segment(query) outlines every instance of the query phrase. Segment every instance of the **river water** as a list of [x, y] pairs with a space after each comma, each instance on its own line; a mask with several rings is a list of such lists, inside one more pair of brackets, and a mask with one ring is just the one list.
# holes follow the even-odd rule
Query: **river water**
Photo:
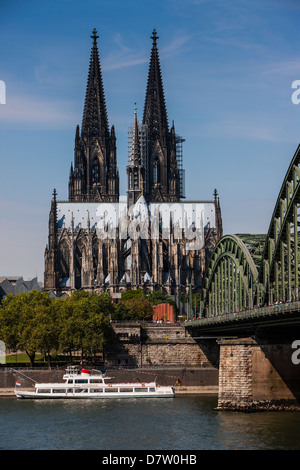
[[267, 412], [247, 413], [214, 411], [217, 401], [216, 397], [188, 396], [179, 396], [172, 399], [81, 400], [19, 400], [15, 398], [0, 398], [0, 450], [145, 450], [149, 449], [177, 451], [182, 450], [259, 450], [265, 449], [288, 450], [300, 449], [299, 435], [300, 431], [300, 412]]

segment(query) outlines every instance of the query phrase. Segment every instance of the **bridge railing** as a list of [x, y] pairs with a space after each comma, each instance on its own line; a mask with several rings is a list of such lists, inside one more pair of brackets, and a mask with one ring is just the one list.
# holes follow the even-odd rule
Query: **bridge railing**
[[219, 323], [225, 322], [246, 319], [256, 318], [266, 316], [271, 316], [275, 314], [280, 314], [289, 312], [294, 311], [300, 311], [300, 301], [294, 301], [296, 302], [278, 303], [267, 306], [261, 307], [254, 307], [250, 310], [246, 310], [229, 313], [224, 313], [198, 319], [187, 322], [186, 321], [186, 325], [196, 325], [198, 326], [221, 322]]

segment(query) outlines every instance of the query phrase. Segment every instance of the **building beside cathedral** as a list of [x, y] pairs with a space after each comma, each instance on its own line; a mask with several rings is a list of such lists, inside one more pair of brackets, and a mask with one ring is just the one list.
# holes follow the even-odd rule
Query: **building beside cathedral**
[[98, 36], [94, 29], [82, 124], [76, 128], [74, 158], [70, 171], [68, 201], [59, 201], [54, 189], [49, 218], [49, 231], [48, 242], [45, 252], [45, 269], [44, 288], [58, 293], [69, 292], [81, 288], [98, 292], [107, 291], [113, 295], [128, 289], [146, 288], [163, 290], [170, 295], [176, 295], [192, 286], [199, 290], [209, 256], [215, 244], [222, 235], [222, 222], [220, 204], [216, 189], [212, 201], [186, 201], [182, 149], [184, 139], [175, 133], [174, 121], [169, 128], [157, 42], [158, 38], [155, 29], [152, 35], [152, 46], [143, 117], [140, 124], [135, 107], [132, 127], [129, 133], [129, 158], [126, 170], [127, 182], [127, 197], [120, 197], [116, 147], [116, 135], [114, 126], [109, 127], [102, 75], [97, 43]]

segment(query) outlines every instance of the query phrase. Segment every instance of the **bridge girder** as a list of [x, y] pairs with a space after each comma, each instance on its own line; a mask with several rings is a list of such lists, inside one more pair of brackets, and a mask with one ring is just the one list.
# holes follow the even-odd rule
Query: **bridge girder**
[[284, 179], [275, 206], [267, 235], [256, 235], [249, 234], [227, 235], [220, 239], [211, 255], [204, 279], [202, 294], [202, 308], [204, 316], [211, 316], [251, 308], [255, 305], [259, 307], [281, 301], [299, 301], [300, 253], [300, 235], [299, 231], [300, 223], [300, 144], [294, 155]]

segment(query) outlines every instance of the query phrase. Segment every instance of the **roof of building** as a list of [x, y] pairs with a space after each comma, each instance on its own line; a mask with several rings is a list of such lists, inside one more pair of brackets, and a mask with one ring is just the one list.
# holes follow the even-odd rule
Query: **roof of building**
[[15, 278], [7, 277], [9, 278], [4, 278], [0, 284], [0, 296], [11, 294], [25, 293], [34, 290], [42, 291], [42, 288], [36, 277], [31, 280], [26, 281], [21, 277]]

